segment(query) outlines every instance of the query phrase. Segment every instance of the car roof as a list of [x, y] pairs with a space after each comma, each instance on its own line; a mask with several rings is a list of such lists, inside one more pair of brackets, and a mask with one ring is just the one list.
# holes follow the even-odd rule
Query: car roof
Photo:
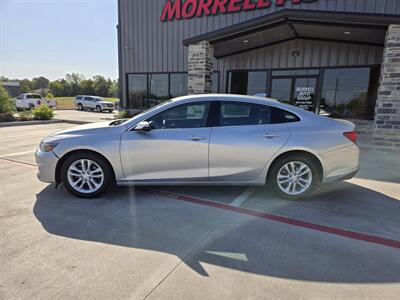
[[86, 97], [99, 98], [103, 99], [103, 97], [99, 96], [85, 95], [76, 95], [75, 98], [80, 97]]
[[42, 96], [40, 94], [36, 93], [24, 93], [20, 95], [37, 95]]
[[187, 100], [194, 100], [192, 101], [201, 100], [205, 100], [211, 98], [218, 100], [255, 100], [272, 103], [278, 103], [280, 102], [275, 99], [258, 96], [243, 95], [235, 94], [200, 94], [198, 95], [191, 95], [179, 97], [170, 100], [174, 101], [172, 102]]

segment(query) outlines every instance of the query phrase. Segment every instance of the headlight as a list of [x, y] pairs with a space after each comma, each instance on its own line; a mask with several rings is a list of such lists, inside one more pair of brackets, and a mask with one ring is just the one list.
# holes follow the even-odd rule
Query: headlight
[[100, 104], [105, 107], [106, 106], [108, 105], [105, 103]]
[[43, 152], [49, 152], [53, 150], [57, 145], [59, 143], [51, 142], [47, 143], [45, 142], [41, 142], [39, 146], [40, 151]]

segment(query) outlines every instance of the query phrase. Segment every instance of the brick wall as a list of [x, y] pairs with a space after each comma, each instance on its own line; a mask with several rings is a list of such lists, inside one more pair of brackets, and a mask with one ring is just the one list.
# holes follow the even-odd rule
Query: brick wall
[[212, 93], [212, 80], [214, 53], [214, 47], [207, 42], [208, 41], [204, 41], [196, 44], [189, 45], [188, 54], [188, 94], [197, 94]]
[[372, 141], [375, 146], [385, 148], [400, 149], [400, 25], [390, 25], [387, 33], [385, 45], [380, 86], [377, 100], [373, 130]]

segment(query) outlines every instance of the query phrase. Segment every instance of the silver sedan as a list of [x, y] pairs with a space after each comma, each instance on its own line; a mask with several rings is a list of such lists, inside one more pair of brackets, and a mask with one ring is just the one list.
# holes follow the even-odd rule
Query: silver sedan
[[130, 119], [85, 125], [52, 134], [42, 141], [36, 153], [36, 160], [39, 168], [38, 177], [41, 181], [58, 184], [62, 182], [71, 193], [80, 197], [95, 197], [106, 191], [113, 184], [128, 185], [268, 185], [280, 196], [287, 199], [297, 199], [308, 196], [319, 184], [351, 178], [358, 170], [359, 150], [355, 143], [357, 135], [351, 122], [326, 118], [307, 111], [266, 98], [237, 95], [210, 94], [180, 97], [166, 102]]

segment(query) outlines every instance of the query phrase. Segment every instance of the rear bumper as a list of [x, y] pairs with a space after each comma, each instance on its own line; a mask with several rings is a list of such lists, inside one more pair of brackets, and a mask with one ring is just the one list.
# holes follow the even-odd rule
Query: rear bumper
[[55, 178], [55, 172], [57, 164], [57, 163], [59, 159], [53, 152], [42, 152], [38, 149], [35, 154], [35, 158], [37, 163], [38, 168], [37, 177], [40, 181], [48, 183], [52, 183], [56, 181]]
[[332, 151], [327, 152], [320, 155], [323, 162], [324, 176], [323, 183], [332, 182], [340, 180], [344, 180], [352, 178], [359, 170], [359, 148], [355, 145], [351, 145], [346, 147]]

